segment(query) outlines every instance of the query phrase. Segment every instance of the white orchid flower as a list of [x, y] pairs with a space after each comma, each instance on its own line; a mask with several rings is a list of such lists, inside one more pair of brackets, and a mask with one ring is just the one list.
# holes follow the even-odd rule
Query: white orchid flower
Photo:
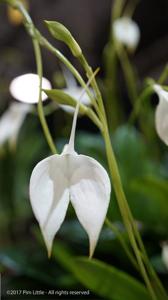
[[32, 108], [28, 105], [23, 104], [19, 103], [12, 103], [9, 107], [7, 111], [1, 116], [0, 121], [0, 145], [3, 145], [6, 141], [7, 143], [8, 140], [11, 145], [15, 145], [18, 135], [20, 129], [24, 121], [27, 114], [31, 109]]
[[162, 255], [161, 253], [162, 260], [167, 269], [168, 269], [168, 243], [164, 242], [162, 246]]
[[[70, 96], [75, 99], [79, 99], [81, 94], [83, 90], [82, 88], [78, 86], [76, 81], [75, 79], [69, 70], [63, 67], [63, 73], [66, 83], [67, 87], [63, 89], [62, 90], [62, 91]], [[84, 94], [81, 100], [81, 103], [87, 106], [91, 105], [91, 101], [88, 95], [85, 92], [85, 96]], [[60, 105], [61, 108], [65, 111], [72, 114], [75, 110], [74, 107], [73, 107], [66, 105]], [[90, 88], [91, 93], [93, 93], [92, 89]]]
[[159, 98], [159, 103], [156, 109], [155, 118], [155, 122], [156, 130], [159, 136], [163, 142], [167, 145], [168, 145], [168, 92], [162, 89], [163, 88], [159, 85], [155, 84], [153, 87]]
[[117, 41], [125, 46], [129, 49], [136, 49], [140, 39], [140, 30], [136, 22], [135, 22], [130, 18], [126, 17], [122, 17], [120, 18], [115, 20], [113, 24], [113, 33], [114, 37]]
[[[29, 73], [17, 77], [14, 79], [12, 81], [9, 88], [10, 90], [11, 95], [17, 100], [25, 103], [34, 104], [38, 103], [39, 97], [39, 76], [36, 74]], [[51, 84], [47, 79], [43, 77], [42, 80], [42, 88], [45, 89], [51, 89]], [[42, 101], [46, 100], [47, 99], [47, 95], [43, 92], [42, 93]]]
[[93, 158], [83, 155], [77, 154], [74, 149], [74, 144], [76, 125], [80, 101], [78, 101], [74, 115], [73, 123], [69, 143], [65, 146], [61, 155], [53, 155], [43, 160], [36, 165], [32, 173], [30, 181], [30, 198], [33, 211], [40, 226], [48, 251], [48, 255], [50, 256], [54, 237], [64, 220], [70, 200], [80, 222], [88, 235], [90, 244], [90, 257], [93, 255], [107, 211], [110, 199], [111, 187], [109, 177], [105, 169]]

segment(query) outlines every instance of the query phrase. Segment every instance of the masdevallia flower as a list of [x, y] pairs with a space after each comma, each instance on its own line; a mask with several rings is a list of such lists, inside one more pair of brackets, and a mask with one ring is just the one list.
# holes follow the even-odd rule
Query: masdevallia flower
[[167, 145], [168, 145], [168, 92], [162, 89], [163, 88], [159, 85], [155, 84], [153, 87], [159, 98], [159, 103], [157, 106], [155, 114], [155, 122], [156, 130], [159, 136], [163, 142]]
[[110, 199], [111, 186], [109, 177], [105, 169], [94, 159], [88, 156], [77, 154], [74, 149], [74, 142], [77, 118], [80, 100], [78, 103], [74, 115], [73, 123], [69, 143], [64, 147], [63, 152], [59, 155], [53, 155], [43, 160], [36, 165], [32, 173], [30, 181], [30, 198], [32, 207], [35, 215], [39, 223], [48, 251], [48, 255], [50, 256], [54, 237], [64, 220], [70, 200], [81, 224], [87, 233], [89, 238], [90, 246], [90, 257], [92, 256], [98, 240], [101, 229], [102, 228], [107, 211]]
[[[11, 94], [16, 100], [26, 103], [33, 104], [37, 104], [39, 100], [39, 88], [40, 80], [38, 75], [36, 74], [29, 73], [17, 77], [13, 79], [10, 85], [9, 89]], [[43, 77], [42, 80], [42, 88], [45, 89], [51, 89], [51, 84], [47, 79]], [[47, 99], [47, 95], [43, 92], [42, 93], [42, 101], [43, 101]]]
[[18, 103], [12, 103], [9, 107], [0, 118], [0, 145], [2, 145], [6, 142], [9, 141], [10, 145], [15, 145], [18, 135], [18, 134], [23, 123], [27, 114], [31, 109], [31, 106], [29, 105]]
[[140, 39], [140, 31], [138, 26], [136, 22], [135, 22], [130, 18], [126, 17], [122, 17], [120, 18], [115, 20], [113, 24], [113, 33], [114, 37], [117, 41], [125, 46], [129, 49], [136, 49]]

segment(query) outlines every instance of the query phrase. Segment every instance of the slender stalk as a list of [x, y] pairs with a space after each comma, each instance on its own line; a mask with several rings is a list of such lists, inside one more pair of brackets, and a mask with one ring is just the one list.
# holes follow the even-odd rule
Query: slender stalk
[[42, 64], [41, 51], [39, 45], [39, 44], [35, 35], [35, 29], [32, 21], [23, 4], [19, 1], [7, 0], [6, 2], [15, 7], [20, 11], [24, 18], [24, 24], [27, 30], [31, 36], [32, 38], [35, 56], [37, 68], [37, 72], [39, 76], [39, 92], [38, 111], [39, 117], [44, 134], [49, 146], [52, 153], [57, 153], [57, 151], [51, 136], [45, 117], [43, 109], [42, 98], [42, 74], [43, 76]]
[[121, 16], [122, 12], [123, 9], [125, 4], [126, 0], [115, 0], [113, 5], [112, 8], [112, 19], [113, 21]]
[[140, 112], [141, 108], [143, 104], [143, 101], [147, 98], [152, 94], [153, 90], [152, 86], [148, 86], [147, 88], [143, 90], [139, 97], [138, 97], [136, 101], [133, 109], [129, 118], [129, 124], [134, 124], [134, 123]]
[[158, 84], [162, 85], [167, 79], [168, 77], [168, 66], [167, 64], [163, 71], [158, 81]]
[[143, 263], [142, 257], [137, 245], [129, 218], [127, 212], [125, 203], [127, 203], [124, 192], [122, 186], [121, 179], [118, 171], [118, 167], [115, 158], [113, 150], [111, 144], [110, 138], [107, 127], [103, 134], [105, 142], [107, 156], [110, 172], [112, 176], [112, 180], [118, 203], [125, 227], [126, 227], [128, 235], [138, 263], [140, 271], [145, 282], [152, 299], [155, 300], [157, 299], [154, 292]]
[[[74, 152], [74, 148], [75, 136], [76, 131], [77, 119], [79, 111], [81, 100], [84, 95], [86, 92], [86, 90], [84, 89], [81, 94], [81, 96], [80, 96], [76, 105], [76, 106], [73, 119], [72, 127], [69, 141], [68, 146], [68, 151], [73, 152]], [[93, 79], [96, 75], [98, 73], [99, 69], [97, 69], [93, 74], [88, 81], [86, 85], [86, 87], [89, 87], [90, 84]]]
[[33, 43], [35, 55], [37, 67], [37, 72], [39, 76], [39, 82], [40, 80], [39, 87], [39, 92], [38, 111], [39, 117], [43, 130], [44, 134], [49, 146], [52, 153], [55, 154], [57, 153], [56, 147], [54, 143], [48, 127], [45, 117], [43, 109], [42, 98], [42, 75], [43, 77], [42, 63], [41, 52], [39, 44], [37, 40], [35, 39], [33, 39]]
[[135, 267], [138, 272], [139, 270], [139, 268], [137, 263], [128, 246], [124, 240], [122, 236], [122, 235], [119, 230], [116, 226], [112, 224], [108, 218], [106, 218], [105, 223], [109, 228], [113, 231], [120, 242], [127, 255], [130, 260], [130, 261], [134, 267]]
[[131, 102], [134, 106], [134, 104], [137, 98], [138, 94], [137, 95], [136, 77], [135, 71], [133, 69], [133, 67], [132, 67], [127, 54], [125, 50], [122, 46], [117, 44], [117, 41], [115, 41], [116, 45], [116, 52], [118, 55], [119, 60], [121, 64], [124, 74], [125, 79], [127, 86], [129, 97], [131, 101]]

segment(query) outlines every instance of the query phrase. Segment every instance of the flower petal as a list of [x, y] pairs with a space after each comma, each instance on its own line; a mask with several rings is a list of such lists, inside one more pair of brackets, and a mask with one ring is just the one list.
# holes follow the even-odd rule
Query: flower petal
[[159, 136], [163, 142], [167, 145], [168, 145], [168, 92], [163, 90], [159, 85], [154, 85], [154, 89], [157, 94], [158, 94], [159, 98], [159, 103], [156, 109], [155, 118], [156, 129]]
[[164, 242], [162, 246], [162, 255], [161, 255], [163, 263], [164, 263], [167, 269], [168, 269], [168, 246], [167, 242]]
[[135, 49], [137, 46], [139, 42], [140, 38], [140, 30], [137, 24], [130, 18], [126, 17], [122, 17], [114, 21], [113, 26], [113, 33], [116, 40], [131, 49]]
[[159, 136], [163, 142], [167, 145], [168, 145], [168, 103], [166, 101], [162, 100], [157, 107], [155, 117], [156, 129]]
[[20, 129], [23, 123], [27, 113], [31, 110], [31, 107], [28, 105], [17, 103], [12, 103], [8, 109], [2, 116], [0, 120], [0, 145], [2, 145], [8, 140], [10, 140], [11, 144], [16, 143], [17, 137]]
[[69, 202], [69, 195], [68, 182], [66, 174], [66, 160], [64, 156], [57, 155], [53, 155], [43, 160], [37, 164], [32, 173], [30, 181], [30, 194], [31, 204], [35, 215], [40, 225], [42, 232], [48, 251], [50, 257], [54, 237], [61, 225], [64, 220], [68, 206]]
[[[31, 104], [38, 103], [39, 97], [39, 78], [37, 74], [33, 74], [29, 73], [17, 77], [13, 79], [10, 85], [10, 92], [13, 97], [17, 100], [22, 102]], [[42, 88], [45, 89], [51, 89], [51, 84], [47, 79], [43, 77], [42, 80]], [[47, 99], [46, 93], [42, 92], [42, 99], [43, 101]]]
[[90, 257], [92, 256], [95, 249], [102, 226], [104, 222], [108, 207], [110, 199], [111, 186], [110, 181], [108, 175], [106, 171], [97, 161], [92, 158], [82, 155], [70, 155], [71, 167], [73, 167], [73, 173], [70, 182], [70, 198], [73, 206], [76, 212], [78, 218], [80, 222], [86, 231], [89, 237], [90, 245]]

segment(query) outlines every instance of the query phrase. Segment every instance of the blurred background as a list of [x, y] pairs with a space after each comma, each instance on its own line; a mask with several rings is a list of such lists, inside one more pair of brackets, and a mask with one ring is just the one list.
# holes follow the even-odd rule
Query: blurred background
[[[105, 100], [105, 106], [112, 105], [113, 97], [111, 87], [116, 83], [117, 102], [111, 119], [109, 118], [111, 136], [119, 166], [125, 191], [134, 216], [138, 223], [144, 242], [153, 265], [168, 290], [168, 270], [162, 256], [162, 249], [168, 239], [168, 159], [167, 148], [158, 138], [155, 131], [154, 114], [158, 99], [156, 95], [152, 95], [147, 104], [143, 104], [141, 114], [134, 124], [128, 124], [133, 105], [127, 84], [127, 75], [124, 71], [124, 65], [116, 55], [115, 58], [116, 69], [110, 68], [113, 43], [111, 36], [113, 1], [90, 0], [35, 0], [28, 0], [28, 10], [36, 26], [73, 64], [84, 76], [83, 70], [66, 46], [52, 38], [42, 20], [55, 20], [64, 24], [72, 33], [80, 45], [90, 64], [93, 68], [102, 67], [98, 76], [98, 82]], [[34, 111], [28, 114], [20, 130], [15, 148], [11, 148], [8, 142], [1, 146], [0, 157], [0, 271], [2, 275], [2, 288], [4, 299], [10, 299], [11, 295], [6, 295], [7, 290], [25, 289], [30, 290], [86, 290], [90, 289], [90, 294], [85, 298], [96, 299], [106, 299], [99, 290], [88, 286], [84, 281], [80, 280], [68, 266], [68, 255], [87, 256], [88, 252], [88, 241], [85, 233], [78, 222], [72, 207], [69, 208], [67, 217], [55, 240], [54, 249], [52, 258], [48, 260], [46, 250], [41, 235], [30, 206], [28, 189], [30, 175], [36, 163], [50, 154], [48, 147], [43, 135], [37, 115]], [[137, 95], [144, 87], [146, 78], [153, 78], [157, 80], [167, 63], [168, 57], [168, 0], [140, 0], [135, 2], [130, 0], [129, 4], [133, 9], [133, 18], [137, 23], [141, 32], [141, 37], [137, 49], [133, 52], [125, 52], [131, 66], [131, 72], [135, 72]], [[1, 28], [0, 33], [0, 111], [2, 116], [14, 100], [8, 91], [11, 80], [17, 76], [27, 73], [36, 73], [36, 67], [31, 40], [21, 23], [11, 16], [8, 8], [5, 4], [1, 4], [0, 9]], [[104, 226], [94, 257], [110, 264], [140, 280], [139, 276], [130, 263], [114, 232]], [[76, 148], [78, 152], [94, 157], [108, 169], [103, 141], [96, 126], [86, 117], [82, 115], [79, 119], [76, 141]], [[57, 146], [60, 151], [67, 140], [71, 129], [72, 115], [59, 108], [47, 116], [47, 121]], [[65, 82], [62, 72], [62, 65], [50, 52], [42, 49], [43, 59], [44, 76], [50, 80], [53, 88], [65, 88]], [[127, 242], [128, 240], [122, 224], [114, 193], [112, 192], [111, 202], [108, 214], [109, 219], [117, 226]], [[13, 299], [21, 299], [20, 295], [13, 295]], [[44, 106], [51, 105], [49, 99]], [[53, 294], [45, 299], [53, 299]], [[54, 299], [60, 298], [59, 294]]]

